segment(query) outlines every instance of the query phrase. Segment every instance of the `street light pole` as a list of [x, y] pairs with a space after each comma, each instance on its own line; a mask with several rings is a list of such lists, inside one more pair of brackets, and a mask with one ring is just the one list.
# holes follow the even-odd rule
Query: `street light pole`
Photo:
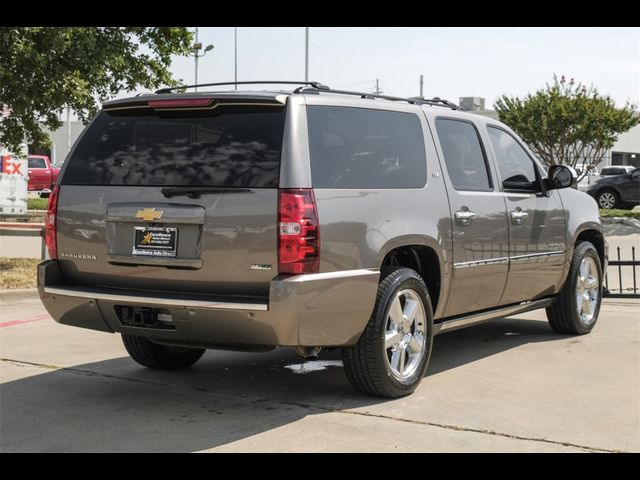
[[305, 27], [305, 82], [308, 82], [309, 59], [309, 27]]
[[237, 90], [237, 38], [237, 27], [234, 27], [234, 82], [235, 80], [234, 90]]
[[[195, 79], [194, 84], [198, 85], [198, 59], [199, 61], [198, 50], [202, 47], [198, 40], [198, 27], [195, 27], [195, 41], [194, 45], [195, 65]], [[197, 87], [195, 87], [195, 91], [197, 92]]]
[[[214, 46], [210, 44], [206, 46], [202, 54], [197, 54], [202, 48], [202, 44], [198, 40], [198, 27], [195, 27], [195, 42], [192, 48], [193, 50], [193, 54], [195, 58], [195, 80], [194, 84], [198, 85], [198, 64], [199, 58], [204, 57], [206, 53], [212, 50]], [[197, 85], [195, 91], [197, 92]]]

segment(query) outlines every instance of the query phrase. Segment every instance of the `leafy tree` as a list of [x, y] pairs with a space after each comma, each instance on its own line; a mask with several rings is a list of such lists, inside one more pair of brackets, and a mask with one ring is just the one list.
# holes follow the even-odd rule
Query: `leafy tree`
[[192, 35], [185, 27], [2, 27], [0, 31], [0, 107], [4, 105], [11, 109], [11, 115], [0, 121], [0, 142], [13, 151], [19, 151], [18, 145], [26, 138], [29, 142], [42, 147], [49, 145], [51, 141], [42, 126], [54, 130], [61, 127], [59, 115], [68, 105], [83, 122], [95, 114], [99, 104], [111, 98], [121, 91], [131, 91], [139, 86], [150, 89], [166, 84], [176, 85], [169, 71], [171, 55], [189, 54]]
[[610, 97], [600, 95], [594, 87], [588, 88], [572, 79], [567, 82], [563, 75], [559, 81], [555, 74], [553, 83], [522, 99], [503, 95], [495, 104], [500, 120], [508, 125], [521, 136], [535, 154], [548, 166], [562, 164], [582, 168], [581, 178], [601, 162], [607, 151], [611, 149], [619, 134], [624, 133], [640, 122], [640, 118], [635, 112], [636, 106], [627, 102], [623, 108], [616, 108], [614, 100]]

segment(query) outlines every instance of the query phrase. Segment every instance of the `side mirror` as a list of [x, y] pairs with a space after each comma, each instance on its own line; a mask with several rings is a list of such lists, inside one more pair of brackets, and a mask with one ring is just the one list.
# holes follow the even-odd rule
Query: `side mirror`
[[547, 185], [548, 189], [558, 189], [571, 187], [577, 180], [577, 173], [573, 168], [565, 165], [554, 165], [549, 168], [548, 174]]

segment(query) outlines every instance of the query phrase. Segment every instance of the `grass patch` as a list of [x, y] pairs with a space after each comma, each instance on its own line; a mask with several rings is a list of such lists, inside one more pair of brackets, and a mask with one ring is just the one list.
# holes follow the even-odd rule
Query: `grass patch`
[[0, 258], [0, 289], [36, 288], [37, 272], [36, 266], [42, 261], [38, 259], [11, 258]]
[[46, 210], [47, 208], [48, 202], [48, 198], [31, 198], [27, 199], [27, 206], [28, 210]]
[[600, 209], [599, 212], [600, 217], [604, 218], [613, 217], [623, 217], [640, 219], [640, 211], [634, 210], [612, 209]]

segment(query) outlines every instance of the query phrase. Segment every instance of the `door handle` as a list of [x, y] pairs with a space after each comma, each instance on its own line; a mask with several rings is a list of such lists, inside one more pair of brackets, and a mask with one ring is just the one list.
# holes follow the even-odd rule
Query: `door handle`
[[467, 209], [462, 209], [460, 210], [455, 212], [455, 219], [461, 223], [463, 225], [469, 225], [475, 216], [476, 216], [474, 212], [470, 211]]
[[528, 212], [522, 211], [519, 206], [516, 210], [510, 212], [511, 217], [514, 222], [515, 223], [519, 225], [523, 223], [528, 216]]

